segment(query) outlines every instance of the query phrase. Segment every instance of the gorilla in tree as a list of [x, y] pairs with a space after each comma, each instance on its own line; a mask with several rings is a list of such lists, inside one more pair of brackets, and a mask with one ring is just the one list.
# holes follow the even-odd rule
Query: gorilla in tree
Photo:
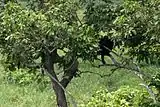
[[100, 50], [98, 51], [98, 55], [102, 56], [101, 57], [102, 65], [105, 65], [106, 63], [105, 58], [104, 60], [104, 56], [109, 56], [113, 62], [114, 63], [116, 63], [115, 59], [113, 57], [110, 53], [114, 46], [114, 42], [106, 36], [105, 36], [101, 38], [99, 42], [99, 46]]

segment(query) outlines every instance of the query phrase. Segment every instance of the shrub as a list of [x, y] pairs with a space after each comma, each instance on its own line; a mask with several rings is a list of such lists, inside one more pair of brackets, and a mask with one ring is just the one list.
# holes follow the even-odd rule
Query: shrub
[[92, 97], [86, 105], [86, 107], [159, 107], [158, 104], [153, 104], [153, 100], [152, 100], [147, 92], [143, 90], [139, 90], [135, 88], [131, 88], [127, 86], [128, 87], [122, 87], [116, 91], [114, 92], [108, 92], [107, 90], [103, 89], [101, 89], [94, 94], [93, 95]]
[[5, 76], [4, 78], [8, 81], [6, 82], [13, 83], [14, 83], [22, 86], [31, 84], [32, 83], [36, 83], [41, 85], [41, 87], [46, 87], [47, 84], [49, 84], [49, 79], [48, 77], [43, 75], [39, 72], [37, 70], [21, 69], [17, 69], [13, 71], [6, 70], [5, 72]]

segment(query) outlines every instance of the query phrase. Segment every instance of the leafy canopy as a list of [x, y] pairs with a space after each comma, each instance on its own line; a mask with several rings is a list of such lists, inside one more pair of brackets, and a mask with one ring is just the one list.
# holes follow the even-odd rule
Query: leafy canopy
[[[2, 54], [6, 54], [8, 63], [11, 63], [16, 66], [20, 64], [20, 67], [25, 67], [29, 64], [33, 64], [37, 63], [38, 56], [43, 49], [45, 48], [51, 51], [58, 48], [58, 52], [65, 53], [60, 55], [62, 60], [58, 63], [63, 63], [69, 60], [71, 55], [75, 55], [78, 59], [80, 57], [85, 60], [92, 60], [95, 58], [97, 46], [96, 47], [97, 40], [94, 35], [95, 33], [92, 27], [85, 25], [81, 25], [78, 20], [77, 11], [77, 5], [73, 3], [75, 2], [63, 1], [60, 0], [59, 2], [55, 2], [52, 6], [47, 5], [45, 9], [49, 11], [39, 10], [41, 11], [35, 11], [25, 8], [20, 5], [16, 3], [9, 2], [1, 13], [0, 24], [0, 46]], [[39, 56], [42, 57], [44, 56]]]
[[124, 0], [122, 4], [117, 4], [114, 2], [109, 1], [111, 0], [92, 0], [94, 1], [90, 1], [86, 4], [85, 13], [85, 22], [89, 25], [93, 26], [97, 33], [102, 32], [114, 40], [116, 44], [115, 45], [122, 50], [122, 54], [124, 51], [128, 54], [133, 58], [134, 58], [135, 56], [138, 61], [145, 61], [148, 63], [154, 63], [155, 59], [160, 61], [159, 53], [160, 51], [159, 45], [160, 43], [159, 37], [160, 33], [159, 34], [160, 26], [160, 1], [158, 0], [144, 0], [146, 1], [138, 0]]

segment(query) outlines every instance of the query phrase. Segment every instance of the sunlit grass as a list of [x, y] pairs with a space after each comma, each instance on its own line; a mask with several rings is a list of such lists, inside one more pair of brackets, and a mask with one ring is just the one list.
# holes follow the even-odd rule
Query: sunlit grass
[[[74, 78], [68, 86], [67, 89], [73, 96], [75, 99], [79, 104], [86, 103], [95, 91], [99, 89], [101, 87], [106, 88], [110, 91], [112, 91], [116, 90], [121, 86], [128, 85], [131, 87], [136, 87], [141, 88], [141, 86], [139, 86], [140, 80], [131, 72], [127, 70], [122, 69], [114, 72], [111, 76], [107, 76], [102, 78], [98, 75], [87, 73], [83, 74], [79, 77]], [[45, 91], [41, 91], [36, 84], [31, 84], [28, 86], [19, 86], [15, 84], [10, 84], [6, 83], [3, 79], [3, 75], [0, 75], [0, 107], [53, 107], [56, 103], [54, 92], [50, 87], [43, 90]], [[111, 67], [109, 67], [93, 68], [89, 63], [85, 63], [83, 61], [80, 65], [80, 70], [83, 71], [90, 71], [102, 74], [103, 75], [111, 73]], [[144, 67], [143, 69], [147, 72], [153, 73], [153, 74], [159, 71], [159, 68], [158, 68], [154, 66], [153, 67], [149, 66], [151, 67]], [[3, 70], [1, 66], [0, 68], [1, 72]], [[98, 64], [100, 62], [98, 62], [94, 64]], [[68, 98], [70, 98], [68, 94]]]

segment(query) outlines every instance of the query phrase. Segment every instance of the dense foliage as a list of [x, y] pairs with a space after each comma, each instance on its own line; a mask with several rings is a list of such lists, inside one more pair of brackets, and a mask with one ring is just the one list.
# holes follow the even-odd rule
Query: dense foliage
[[[54, 12], [52, 7], [51, 6], [51, 10], [44, 14], [43, 13], [39, 11], [35, 12], [34, 11], [23, 8], [16, 4], [12, 3], [11, 3], [7, 5], [6, 6], [5, 11], [1, 14], [2, 18], [1, 19], [2, 23], [1, 24], [1, 43], [2, 53], [8, 54], [7, 55], [7, 59], [8, 63], [11, 62], [13, 66], [19, 65], [17, 66], [25, 67], [27, 63], [28, 64], [35, 64], [35, 60], [37, 59], [37, 54], [40, 54], [41, 50], [45, 47], [50, 49], [50, 50], [55, 48], [52, 47], [56, 47], [56, 49], [60, 49], [61, 51], [65, 51], [65, 56], [63, 56], [63, 60], [68, 59], [69, 55], [74, 53], [78, 56], [76, 57], [81, 57], [84, 59], [91, 59], [87, 57], [89, 57], [95, 53], [94, 49], [92, 44], [97, 42], [93, 39], [94, 35], [94, 32], [91, 27], [84, 26], [80, 27], [79, 28], [77, 24], [75, 19], [75, 23], [74, 25], [74, 20], [72, 20], [72, 25], [70, 25], [66, 18], [66, 14], [60, 13], [55, 9], [60, 8], [64, 8], [62, 7], [54, 7]], [[86, 32], [81, 32], [86, 29]], [[88, 35], [86, 40], [86, 35]], [[49, 17], [50, 14], [52, 17]], [[63, 15], [65, 16], [60, 16]], [[61, 17], [63, 18], [58, 18]]]
[[159, 61], [159, 35], [160, 35], [158, 31], [160, 30], [160, 7], [159, 9], [160, 1], [158, 0], [148, 0], [144, 1], [138, 0], [126, 0], [121, 4], [114, 4], [116, 3], [109, 1], [111, 0], [93, 0], [88, 3], [86, 7], [85, 15], [85, 19], [86, 23], [93, 26], [98, 33], [100, 32], [104, 32], [104, 33], [115, 41], [115, 45], [119, 47], [120, 48], [121, 46], [122, 54], [126, 49], [127, 51], [126, 53], [130, 55], [130, 57], [136, 57], [137, 61], [145, 61], [148, 63], [155, 63], [155, 61]]
[[160, 15], [159, 10], [160, 12], [159, 4], [160, 6], [160, 1], [158, 0], [147, 0], [147, 1], [143, 3], [143, 4], [137, 1], [126, 1], [123, 6], [125, 8], [121, 11], [122, 15], [120, 17], [119, 15], [115, 21], [116, 25], [117, 25], [115, 30], [122, 39], [123, 43], [124, 41], [123, 45], [129, 49], [128, 52], [130, 56], [136, 56], [137, 60], [140, 61], [145, 61], [148, 63], [154, 63], [154, 62], [156, 58], [158, 62], [159, 60], [159, 35], [160, 35], [158, 31], [160, 30]]
[[126, 87], [121, 87], [121, 88], [114, 92], [108, 92], [107, 90], [103, 89], [101, 89], [94, 94], [88, 103], [85, 107], [159, 107], [159, 103], [154, 104], [152, 100], [146, 91], [137, 89], [136, 88]]
[[4, 79], [9, 83], [13, 83], [18, 85], [23, 86], [29, 85], [34, 83], [35, 84], [39, 84], [40, 87], [40, 85], [42, 86], [41, 89], [43, 89], [47, 87], [49, 83], [49, 78], [46, 77], [48, 76], [43, 75], [39, 72], [38, 71], [36, 72], [35, 70], [25, 69], [18, 69], [12, 72], [8, 71], [7, 70], [4, 74], [5, 76]]

